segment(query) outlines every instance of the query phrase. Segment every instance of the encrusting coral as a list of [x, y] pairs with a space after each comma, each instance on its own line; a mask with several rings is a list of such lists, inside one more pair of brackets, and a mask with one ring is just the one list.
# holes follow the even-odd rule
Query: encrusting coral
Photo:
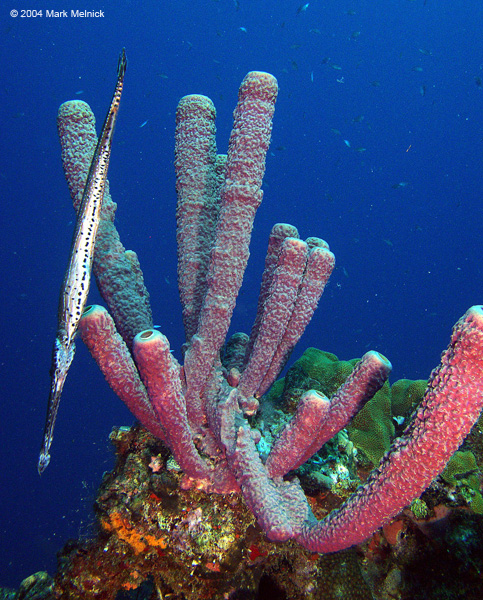
[[[432, 565], [432, 581], [435, 588], [453, 585], [439, 561], [450, 562], [459, 569], [457, 581], [470, 600], [476, 600], [482, 589], [483, 545], [475, 542], [483, 528], [483, 517], [466, 510], [448, 508], [439, 502], [449, 494], [440, 478], [425, 494], [425, 515], [416, 507], [401, 514], [366, 542], [352, 549], [327, 555], [311, 553], [294, 542], [275, 543], [268, 540], [239, 495], [208, 495], [201, 491], [180, 489], [182, 474], [162, 442], [138, 426], [114, 429], [110, 438], [116, 449], [117, 461], [113, 471], [105, 474], [94, 506], [99, 525], [97, 538], [69, 543], [59, 555], [59, 570], [55, 578], [54, 597], [72, 600], [112, 600], [123, 597], [120, 593], [137, 592], [136, 598], [182, 600], [260, 600], [269, 596], [274, 600], [318, 600], [345, 597], [360, 600], [385, 600], [393, 594], [402, 599], [418, 598], [418, 587], [423, 586], [429, 599], [434, 598], [425, 583], [427, 565]], [[319, 518], [340, 504], [343, 496], [338, 485], [309, 492], [311, 507]]]

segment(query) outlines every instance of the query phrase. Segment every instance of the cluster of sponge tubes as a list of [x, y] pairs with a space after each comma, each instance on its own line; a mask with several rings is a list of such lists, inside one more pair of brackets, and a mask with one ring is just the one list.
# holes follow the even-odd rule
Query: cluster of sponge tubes
[[[257, 411], [258, 402], [278, 375], [311, 318], [334, 266], [334, 257], [325, 241], [317, 238], [300, 239], [293, 225], [275, 224], [270, 236], [256, 317], [250, 336], [237, 334], [224, 344], [248, 259], [250, 238], [255, 214], [264, 194], [261, 189], [277, 91], [277, 81], [268, 73], [250, 72], [241, 84], [227, 156], [217, 154], [215, 138], [215, 109], [210, 99], [198, 95], [182, 97], [176, 114], [176, 142], [178, 278], [186, 337], [182, 367], [171, 354], [168, 340], [153, 327], [149, 298], [136, 254], [123, 248], [114, 224], [115, 205], [106, 188], [94, 259], [94, 271], [100, 291], [109, 308], [88, 306], [80, 323], [80, 334], [115, 392], [146, 428], [168, 445], [184, 473], [183, 484], [219, 493], [239, 491], [270, 539], [281, 541], [294, 538], [311, 551], [331, 552], [359, 543], [421, 493], [442, 469], [478, 417], [483, 404], [483, 310], [473, 306], [455, 326], [449, 348], [443, 354], [440, 366], [433, 371], [424, 397], [412, 421], [362, 487], [336, 511], [317, 523], [296, 478], [287, 481], [282, 478], [317, 452], [325, 442], [342, 429], [385, 382], [392, 366], [379, 352], [368, 352], [342, 387], [330, 400], [314, 390], [305, 393], [293, 418], [276, 440], [264, 465], [255, 447], [260, 435], [245, 418]], [[95, 119], [87, 104], [75, 100], [60, 106], [58, 121], [64, 168], [74, 202], [77, 208], [96, 142]]]

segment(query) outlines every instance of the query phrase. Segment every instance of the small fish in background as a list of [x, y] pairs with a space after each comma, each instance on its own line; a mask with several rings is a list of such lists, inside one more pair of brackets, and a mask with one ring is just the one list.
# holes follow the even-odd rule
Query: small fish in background
[[148, 122], [148, 120], [146, 120], [141, 124], [140, 123], [139, 128], [141, 128], [145, 127]]
[[376, 80], [374, 80], [370, 82], [371, 86], [376, 87], [380, 87], [381, 85], [380, 81]]
[[390, 247], [393, 247], [394, 245], [392, 241], [390, 239], [382, 238], [382, 241], [387, 245]]
[[362, 153], [366, 151], [366, 148], [364, 147], [357, 147], [355, 150], [360, 153]]
[[331, 128], [331, 132], [336, 135], [341, 135], [341, 131], [335, 128]]
[[345, 145], [349, 148], [351, 147], [350, 141], [346, 139], [343, 140], [343, 141]]
[[298, 15], [306, 12], [308, 8], [310, 3], [306, 3], [306, 4], [301, 5], [297, 8], [297, 12], [295, 13]]
[[474, 79], [476, 86], [480, 88], [483, 86], [483, 81], [481, 77], [477, 76]]
[[335, 70], [342, 70], [342, 67], [340, 65], [333, 63], [332, 62], [331, 67]]
[[420, 53], [426, 56], [431, 56], [433, 55], [431, 50], [429, 50], [422, 48], [420, 48], [418, 49]]
[[80, 91], [76, 91], [75, 94], [76, 95], [80, 95], [84, 93], [84, 91], [82, 90], [78, 90]]
[[350, 39], [355, 40], [360, 36], [361, 32], [362, 31], [355, 31], [351, 33], [350, 38]]
[[362, 115], [358, 115], [352, 119], [352, 122], [355, 123], [361, 123], [365, 118], [365, 116], [361, 114]]
[[341, 77], [336, 79], [337, 82], [342, 84], [345, 83], [345, 80], [343, 76]]
[[413, 66], [412, 69], [412, 71], [418, 72], [422, 72], [423, 70], [424, 69], [420, 66]]
[[313, 28], [309, 30], [309, 33], [311, 33], [319, 35], [321, 34], [321, 31], [320, 30], [316, 28]]
[[241, 26], [239, 27], [239, 31], [244, 32], [242, 33], [247, 33], [247, 29], [245, 27]]
[[420, 95], [423, 97], [425, 96], [426, 92], [426, 87], [425, 85], [421, 85], [419, 91], [420, 91]]
[[313, 84], [314, 80], [314, 73], [315, 72], [311, 71], [310, 76], [311, 81]]
[[398, 182], [400, 183], [396, 183], [391, 186], [394, 189], [398, 189], [403, 188], [407, 186], [409, 182]]

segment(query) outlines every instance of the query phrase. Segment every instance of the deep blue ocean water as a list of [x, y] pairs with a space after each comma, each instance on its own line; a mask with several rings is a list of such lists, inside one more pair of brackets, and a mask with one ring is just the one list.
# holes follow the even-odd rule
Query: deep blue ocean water
[[[382, 352], [393, 362], [393, 378], [427, 378], [448, 343], [452, 325], [471, 305], [483, 303], [482, 273], [483, 43], [483, 4], [478, 0], [311, 0], [304, 11], [295, 0], [172, 0], [137, 2], [9, 2], [0, 10], [0, 118], [2, 133], [0, 160], [0, 277], [2, 308], [0, 344], [0, 510], [0, 585], [14, 586], [37, 570], [55, 571], [55, 555], [69, 537], [87, 536], [92, 530], [92, 504], [102, 473], [112, 467], [108, 438], [112, 426], [132, 423], [134, 419], [109, 389], [81, 341], [65, 387], [53, 443], [51, 464], [41, 478], [37, 472], [37, 459], [43, 431], [58, 299], [74, 225], [74, 214], [62, 169], [56, 129], [56, 110], [63, 101], [77, 98], [89, 102], [101, 126], [112, 95], [119, 51], [125, 46], [129, 63], [109, 172], [112, 197], [118, 204], [116, 223], [125, 246], [138, 252], [158, 324], [178, 357], [184, 340], [176, 281], [174, 157], [175, 106], [182, 95], [195, 92], [211, 96], [217, 108], [218, 150], [225, 153], [240, 81], [249, 70], [267, 70], [277, 77], [280, 88], [264, 184], [265, 195], [253, 231], [250, 259], [232, 328], [249, 331], [253, 319], [268, 235], [273, 222], [295, 223], [303, 237], [314, 235], [327, 239], [338, 263], [314, 318], [292, 357], [292, 362], [311, 344], [346, 359], [361, 356], [368, 348]], [[102, 18], [72, 18], [71, 9], [103, 11]], [[44, 11], [39, 17], [9, 16], [13, 9]], [[47, 17], [46, 10], [67, 10], [68, 18]], [[100, 301], [94, 285], [89, 301]]]

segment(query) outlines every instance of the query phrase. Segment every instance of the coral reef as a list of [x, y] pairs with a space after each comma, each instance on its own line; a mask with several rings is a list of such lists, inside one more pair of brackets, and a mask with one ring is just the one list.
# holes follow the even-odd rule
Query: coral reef
[[[214, 141], [214, 108], [210, 100], [196, 95], [183, 98], [177, 112], [176, 154], [179, 281], [186, 335], [183, 366], [172, 356], [167, 338], [152, 328], [140, 266], [130, 251], [96, 250], [94, 265], [99, 287], [115, 319], [104, 309], [89, 306], [80, 323], [80, 333], [111, 386], [146, 428], [118, 429], [112, 435], [118, 458], [114, 472], [105, 475], [95, 505], [100, 530], [96, 539], [68, 544], [60, 555], [60, 567], [55, 579], [55, 597], [109, 599], [128, 597], [233, 600], [240, 598], [337, 598], [342, 594], [358, 598], [403, 598], [412, 587], [410, 566], [415, 573], [432, 553], [434, 542], [476, 569], [468, 569], [468, 585], [479, 586], [479, 516], [446, 508], [449, 483], [436, 478], [477, 420], [483, 404], [483, 308], [475, 305], [456, 323], [448, 346], [410, 420], [392, 443], [391, 390], [385, 382], [392, 366], [378, 352], [368, 352], [358, 361], [341, 364], [333, 354], [318, 358], [330, 372], [325, 390], [318, 378], [322, 369], [310, 369], [296, 391], [285, 394], [283, 402], [289, 413], [268, 436], [256, 413], [265, 418], [263, 395], [280, 372], [314, 312], [333, 267], [334, 257], [323, 240], [311, 237], [302, 242], [293, 226], [277, 223], [270, 236], [255, 323], [250, 336], [238, 335], [223, 347], [245, 267], [255, 211], [262, 199], [261, 186], [277, 89], [275, 78], [265, 73], [250, 73], [241, 84], [227, 159], [217, 156]], [[61, 130], [65, 170], [73, 198], [77, 198], [90, 157], [83, 140], [94, 142], [93, 121], [85, 104], [81, 121], [65, 106]], [[358, 468], [353, 443], [342, 430], [368, 402], [374, 403], [359, 418], [360, 445], [372, 461], [382, 460], [370, 475]], [[129, 303], [117, 297], [116, 254], [126, 258], [131, 284]], [[404, 414], [412, 407], [418, 389], [402, 386], [396, 396]], [[110, 203], [103, 217], [112, 233], [115, 204]], [[429, 487], [419, 504], [401, 514], [402, 509]], [[138, 332], [135, 315], [139, 310], [146, 328]], [[465, 553], [460, 541], [466, 536], [472, 543]], [[316, 476], [319, 458], [326, 470]], [[301, 467], [301, 484], [292, 471]], [[323, 456], [317, 452], [332, 438]], [[112, 268], [113, 278], [99, 276]]]
[[[329, 600], [343, 597], [358, 600], [466, 598], [477, 600], [483, 592], [483, 517], [468, 510], [446, 507], [440, 500], [448, 496], [450, 488], [440, 477], [423, 496], [424, 512], [415, 505], [392, 520], [366, 542], [350, 549], [326, 555], [311, 553], [292, 541], [279, 543], [268, 540], [238, 494], [208, 496], [202, 491], [180, 489], [182, 474], [164, 444], [140, 427], [114, 429], [111, 436], [117, 455], [115, 469], [104, 476], [96, 501], [95, 510], [99, 526], [96, 539], [69, 542], [59, 555], [59, 570], [55, 577], [53, 598], [107, 600], [134, 598], [182, 600], [262, 600], [269, 597], [273, 600]], [[331, 489], [318, 490], [310, 496], [311, 507], [319, 518], [339, 505], [344, 497], [335, 484]]]
[[[212, 599], [217, 600], [261, 598], [270, 591], [277, 598], [309, 598], [336, 597], [339, 589], [357, 589], [358, 598], [371, 599], [370, 592], [362, 577], [360, 556], [351, 551], [330, 557], [319, 556], [302, 549], [294, 542], [279, 544], [268, 540], [238, 494], [207, 496], [203, 491], [180, 489], [182, 474], [163, 444], [142, 428], [116, 428], [110, 436], [118, 454], [115, 469], [104, 476], [95, 505], [99, 528], [98, 539], [85, 542], [72, 542], [65, 547], [59, 557], [60, 567], [55, 579], [56, 598], [115, 599], [121, 591], [138, 590], [144, 584], [151, 594], [143, 597], [195, 600]], [[331, 495], [332, 506], [340, 501], [335, 495]], [[338, 575], [351, 574], [344, 582]], [[330, 584], [326, 578], [331, 573]], [[321, 505], [317, 510], [326, 511]]]

